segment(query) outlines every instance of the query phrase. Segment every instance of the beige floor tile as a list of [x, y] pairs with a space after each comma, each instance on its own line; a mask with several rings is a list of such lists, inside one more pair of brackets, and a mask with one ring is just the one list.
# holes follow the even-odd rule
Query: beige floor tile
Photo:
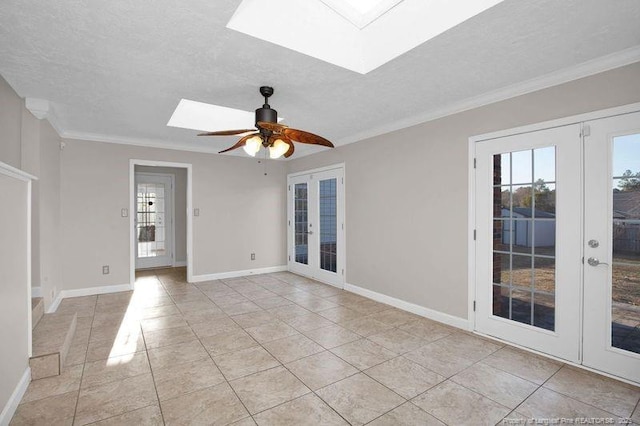
[[630, 419], [637, 425], [640, 425], [640, 403], [639, 403]]
[[91, 328], [90, 342], [94, 341], [115, 340], [115, 339], [130, 336], [136, 336], [141, 334], [141, 330], [138, 321], [129, 321], [115, 324], [106, 324], [98, 327], [94, 326]]
[[423, 339], [428, 342], [432, 342], [453, 334], [457, 330], [452, 327], [447, 326], [438, 322], [426, 319], [420, 319], [422, 320], [413, 321], [402, 325], [398, 327], [400, 329]]
[[141, 322], [141, 326], [144, 332], [147, 332], [165, 329], [179, 327], [183, 327], [188, 325], [180, 313], [175, 315], [155, 317], [156, 318], [143, 319]]
[[635, 386], [588, 372], [565, 366], [546, 382], [543, 386], [552, 390], [622, 417], [630, 417], [640, 398], [640, 387]]
[[302, 381], [307, 386], [312, 390], [316, 390], [323, 387], [341, 380], [347, 377], [359, 373], [357, 369], [329, 351], [325, 351], [287, 364], [286, 367]]
[[346, 421], [314, 394], [308, 394], [268, 410], [261, 412], [254, 417], [260, 426], [267, 426], [271, 425], [276, 426], [298, 426], [307, 425], [311, 426], [320, 425], [332, 426], [349, 425]]
[[266, 311], [260, 311], [237, 315], [230, 318], [241, 327], [246, 329], [268, 323], [277, 321], [279, 319], [272, 314]]
[[366, 374], [388, 387], [400, 395], [407, 399], [413, 398], [446, 379], [445, 378], [403, 357], [397, 357], [364, 371]]
[[82, 389], [79, 396], [75, 419], [75, 423], [82, 425], [125, 413], [157, 403], [157, 397], [151, 373], [142, 375], [90, 388]]
[[341, 323], [341, 326], [364, 337], [375, 334], [378, 334], [393, 328], [389, 325], [376, 320], [369, 317], [364, 317], [357, 319]]
[[372, 367], [396, 356], [397, 354], [384, 348], [377, 344], [366, 339], [362, 339], [331, 349], [333, 353], [357, 368], [363, 370]]
[[215, 356], [259, 345], [248, 333], [240, 329], [235, 329], [231, 331], [224, 332], [211, 336], [200, 339], [203, 345], [212, 356]]
[[306, 309], [312, 312], [320, 312], [320, 311], [337, 307], [338, 305], [331, 302], [325, 299], [314, 297], [315, 298], [310, 298], [296, 303]]
[[146, 308], [140, 309], [139, 314], [141, 319], [148, 319], [160, 317], [181, 314], [177, 307], [173, 304], [169, 305], [157, 306]]
[[230, 319], [221, 309], [216, 308], [216, 310], [212, 310], [191, 312], [186, 312], [182, 314], [182, 315], [185, 320], [190, 325], [202, 323], [215, 323], [222, 319]]
[[344, 291], [333, 296], [326, 297], [326, 299], [336, 304], [341, 305], [353, 304], [364, 301], [369, 300], [362, 296], [357, 295], [349, 292]]
[[20, 403], [24, 403], [79, 390], [83, 369], [82, 364], [68, 368], [64, 369], [60, 375], [38, 380], [31, 381], [24, 396]]
[[424, 426], [445, 426], [444, 424], [435, 418], [411, 403], [407, 402], [373, 421], [368, 425], [375, 426], [413, 426], [417, 425]]
[[327, 319], [317, 314], [311, 313], [310, 314], [297, 316], [292, 318], [283, 319], [283, 321], [300, 332], [309, 331], [328, 326], [334, 325], [334, 323]]
[[[243, 296], [252, 301], [260, 306], [257, 302], [257, 300], [270, 298], [277, 297], [277, 295], [263, 288], [259, 288], [261, 289], [257, 289], [249, 291], [239, 291]], [[268, 307], [274, 307], [273, 305]]]
[[20, 404], [11, 420], [10, 425], [14, 426], [21, 425], [70, 425], [73, 423], [74, 413], [78, 396], [78, 390], [46, 398]]
[[29, 363], [31, 370], [31, 376], [32, 380], [36, 380], [59, 375], [60, 373], [60, 357], [58, 353], [30, 358]]
[[148, 354], [152, 369], [157, 369], [203, 359], [209, 358], [209, 355], [205, 349], [199, 341], [195, 340], [189, 342], [148, 350]]
[[337, 325], [330, 326], [306, 332], [304, 334], [311, 339], [325, 348], [330, 349], [360, 339], [361, 336]]
[[368, 315], [388, 309], [391, 306], [371, 300], [366, 300], [351, 304], [347, 304], [346, 306], [351, 309], [363, 315]]
[[197, 300], [193, 301], [178, 303], [176, 305], [183, 315], [193, 314], [196, 313], [202, 314], [206, 313], [223, 315], [223, 311], [216, 305], [202, 294], [200, 294]]
[[317, 353], [324, 352], [324, 348], [302, 334], [295, 335], [265, 343], [262, 346], [282, 363], [288, 363]]
[[281, 306], [291, 305], [293, 302], [281, 296], [273, 296], [271, 297], [262, 298], [252, 301], [257, 305], [264, 309], [269, 309]]
[[426, 342], [421, 338], [395, 328], [381, 333], [368, 336], [368, 339], [396, 353], [401, 354], [414, 350], [426, 344]]
[[445, 381], [412, 400], [415, 405], [447, 424], [476, 426], [483, 425], [494, 425], [507, 415], [511, 410], [481, 395], [450, 381]]
[[158, 405], [156, 404], [132, 411], [90, 424], [93, 426], [120, 426], [125, 425], [148, 426], [163, 426], [164, 424], [161, 412]]
[[269, 312], [278, 318], [282, 320], [287, 318], [291, 318], [297, 316], [306, 315], [312, 312], [297, 305], [293, 304], [269, 309], [268, 312]]
[[191, 392], [219, 384], [225, 381], [223, 376], [210, 358], [206, 358], [191, 362], [177, 365], [172, 365], [167, 367], [154, 370], [154, 378], [159, 400], [163, 401]]
[[228, 424], [241, 419], [248, 417], [249, 415], [245, 408], [229, 385], [225, 382], [215, 386], [207, 388], [165, 401], [161, 403], [163, 415], [166, 425], [195, 425]]
[[138, 352], [138, 353], [120, 356], [86, 363], [82, 377], [82, 388], [97, 386], [151, 372], [146, 352]]
[[387, 388], [365, 375], [360, 373], [328, 386], [321, 389], [316, 392], [324, 401], [348, 421], [352, 424], [357, 425], [364, 424], [372, 420], [404, 403], [405, 400]]
[[146, 350], [142, 334], [135, 336], [128, 336], [118, 337], [114, 340], [98, 341], [93, 341], [89, 343], [86, 356], [86, 361], [88, 362], [135, 353]]
[[247, 301], [242, 302], [231, 305], [220, 306], [226, 314], [231, 316], [245, 314], [245, 313], [261, 311], [262, 309], [257, 305], [252, 302], [247, 300]]
[[546, 388], [541, 387], [531, 396], [515, 409], [518, 413], [528, 418], [574, 418], [576, 417], [611, 418], [615, 415], [563, 395]]
[[509, 408], [514, 409], [537, 389], [538, 385], [487, 365], [480, 362], [464, 370], [451, 378], [451, 380], [465, 387], [483, 395]]
[[228, 381], [271, 368], [275, 367], [281, 364], [263, 348], [259, 346], [254, 347], [232, 352], [214, 357], [214, 361]]
[[67, 368], [72, 366], [81, 365], [86, 361], [87, 351], [89, 343], [85, 342], [78, 343], [72, 342], [64, 360], [64, 364], [63, 369]]
[[196, 340], [196, 337], [192, 330], [189, 326], [182, 326], [184, 327], [179, 327], [148, 332], [144, 333], [144, 339], [147, 349], [160, 348], [160, 347], [184, 343]]
[[230, 382], [230, 384], [251, 414], [254, 414], [299, 397], [311, 391], [293, 375], [283, 367], [278, 367], [256, 373]]
[[394, 327], [397, 327], [406, 323], [422, 319], [421, 317], [412, 313], [394, 308], [383, 310], [370, 315], [369, 318], [371, 318]]
[[341, 323], [353, 320], [362, 317], [362, 314], [343, 306], [338, 306], [338, 307], [318, 312], [318, 314], [327, 319], [333, 322], [337, 323]]
[[294, 335], [299, 334], [295, 329], [283, 322], [278, 320], [277, 322], [273, 322], [245, 329], [245, 331], [251, 335], [255, 340], [262, 344]]
[[539, 385], [543, 384], [546, 380], [558, 371], [562, 367], [562, 363], [553, 360], [529, 353], [519, 349], [508, 347], [504, 347], [483, 360], [483, 363], [494, 367], [530, 381]]
[[225, 307], [248, 301], [247, 299], [233, 290], [232, 289], [232, 293], [219, 294], [211, 297], [212, 302], [224, 310]]
[[201, 339], [218, 334], [235, 330], [239, 330], [240, 328], [231, 318], [227, 317], [222, 317], [224, 318], [219, 318], [214, 321], [209, 321], [201, 323], [190, 323], [190, 326], [193, 332]]

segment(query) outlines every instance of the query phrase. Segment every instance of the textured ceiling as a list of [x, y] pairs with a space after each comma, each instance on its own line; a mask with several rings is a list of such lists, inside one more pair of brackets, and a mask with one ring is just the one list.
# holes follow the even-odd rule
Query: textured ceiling
[[[225, 28], [241, 0], [127, 1], [90, 2], [73, 0], [40, 1], [30, 0], [3, 0], [0, 4], [0, 73], [21, 96], [50, 100], [58, 129], [66, 136], [148, 143], [198, 150], [218, 150], [235, 142], [234, 138], [197, 138], [193, 131], [165, 126], [181, 98], [252, 111], [263, 103], [257, 88], [262, 85], [274, 85], [276, 92], [270, 101], [289, 125], [323, 135], [339, 145], [395, 127], [469, 99], [627, 49], [640, 47], [640, 0], [507, 0], [365, 75], [359, 74]], [[314, 147], [296, 153], [314, 152]], [[287, 25], [283, 21], [269, 25]]]

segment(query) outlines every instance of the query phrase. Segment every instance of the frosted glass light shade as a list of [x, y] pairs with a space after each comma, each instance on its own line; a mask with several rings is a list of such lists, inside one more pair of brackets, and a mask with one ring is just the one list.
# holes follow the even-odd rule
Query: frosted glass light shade
[[256, 135], [248, 139], [245, 144], [243, 148], [245, 152], [249, 155], [253, 157], [255, 157], [256, 153], [260, 150], [260, 146], [262, 145], [262, 139], [261, 137]]
[[280, 157], [288, 151], [289, 147], [287, 143], [280, 139], [276, 139], [273, 144], [269, 147], [270, 157], [272, 159], [276, 159]]

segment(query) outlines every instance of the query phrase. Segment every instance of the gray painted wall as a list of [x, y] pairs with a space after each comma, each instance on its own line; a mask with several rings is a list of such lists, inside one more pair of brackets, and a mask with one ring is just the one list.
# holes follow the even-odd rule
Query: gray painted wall
[[[120, 217], [121, 208], [129, 208], [129, 159], [164, 161], [193, 164], [193, 208], [200, 208], [200, 215], [193, 220], [193, 246], [194, 276], [225, 272], [286, 265], [286, 231], [284, 214], [286, 202], [286, 164], [282, 162], [268, 162], [268, 175], [264, 176], [263, 165], [252, 159], [75, 140], [65, 140], [66, 146], [61, 156], [62, 264], [65, 289], [76, 289], [129, 283], [129, 218]], [[110, 265], [110, 275], [102, 275], [102, 265]], [[251, 252], [256, 252], [256, 261], [249, 260]]]
[[358, 286], [461, 318], [467, 318], [468, 270], [468, 161], [468, 140], [471, 136], [640, 101], [640, 62], [632, 65], [401, 130], [288, 162], [288, 172], [293, 173], [337, 163], [345, 162], [346, 218], [346, 282]]

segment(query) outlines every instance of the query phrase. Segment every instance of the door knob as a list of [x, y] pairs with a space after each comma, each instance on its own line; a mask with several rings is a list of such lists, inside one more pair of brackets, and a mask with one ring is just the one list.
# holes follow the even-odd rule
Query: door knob
[[310, 235], [314, 234], [313, 233], [313, 231], [307, 231], [306, 233]]
[[601, 265], [609, 265], [606, 263], [600, 262], [597, 258], [591, 257], [590, 256], [587, 260], [588, 264], [591, 266], [595, 267]]

